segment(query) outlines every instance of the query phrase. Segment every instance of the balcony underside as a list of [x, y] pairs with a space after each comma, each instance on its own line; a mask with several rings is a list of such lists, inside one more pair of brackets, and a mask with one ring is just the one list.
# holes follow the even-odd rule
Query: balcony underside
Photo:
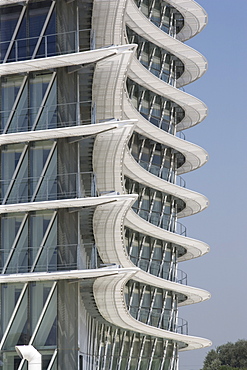
[[189, 128], [201, 122], [207, 115], [207, 107], [203, 102], [189, 94], [186, 93], [172, 86], [161, 80], [150, 72], [139, 62], [134, 58], [131, 65], [129, 73], [129, 77], [135, 82], [149, 90], [174, 102], [178, 104], [185, 111], [185, 116], [182, 121], [177, 124], [177, 131]]
[[[97, 207], [94, 214], [94, 229], [96, 242], [99, 253], [104, 263], [118, 264], [125, 268], [135, 268], [136, 266], [130, 259], [124, 243], [123, 226], [124, 218], [126, 213], [134, 200], [126, 199], [113, 204], [107, 204]], [[158, 288], [174, 291], [185, 295], [187, 299], [181, 302], [180, 306], [200, 302], [209, 298], [210, 294], [203, 290], [172, 282], [139, 269], [138, 270], [133, 278], [133, 279], [145, 284], [154, 286]]]
[[193, 239], [174, 233], [168, 231], [160, 228], [146, 221], [140, 217], [133, 211], [129, 210], [126, 216], [125, 223], [126, 226], [141, 233], [149, 235], [157, 239], [157, 234], [160, 239], [179, 245], [183, 246], [188, 252], [178, 259], [178, 263], [179, 262], [199, 257], [209, 252], [209, 247], [206, 243]]
[[135, 130], [136, 131], [143, 136], [172, 148], [183, 154], [185, 158], [185, 163], [180, 167], [178, 169], [177, 173], [181, 174], [192, 171], [202, 166], [206, 163], [208, 159], [208, 155], [206, 151], [202, 148], [194, 144], [175, 136], [170, 134], [154, 125], [143, 117], [133, 106], [126, 96], [124, 102], [124, 108], [125, 116], [134, 118], [138, 120]]
[[97, 278], [93, 287], [95, 300], [99, 311], [104, 318], [109, 322], [126, 330], [137, 332], [146, 335], [173, 340], [180, 343], [182, 348], [181, 350], [188, 350], [207, 347], [211, 345], [211, 342], [206, 339], [184, 335], [154, 327], [143, 323], [133, 318], [128, 311], [125, 303], [123, 291], [125, 285], [128, 280], [132, 278], [135, 272], [125, 272], [127, 273], [120, 274], [113, 279], [111, 277]]
[[124, 170], [124, 174], [134, 180], [147, 186], [174, 196], [181, 199], [185, 202], [186, 206], [182, 211], [178, 213], [178, 217], [180, 218], [194, 214], [199, 212], [205, 209], [208, 205], [208, 201], [206, 197], [198, 193], [194, 192], [190, 190], [177, 185], [173, 184], [158, 177], [147, 171], [137, 163], [135, 159], [131, 156], [130, 152], [126, 150], [125, 154], [124, 163], [125, 167]]
[[100, 49], [68, 54], [59, 55], [50, 57], [27, 60], [0, 64], [0, 75], [8, 75], [12, 74], [29, 72], [34, 71], [40, 71], [54, 68], [65, 67], [72, 67], [78, 65], [83, 65], [91, 63], [95, 63], [103, 59], [108, 58], [125, 51], [130, 49], [133, 50], [133, 45], [123, 45], [121, 46], [112, 46]]
[[138, 270], [138, 268], [125, 269], [113, 266], [109, 268], [90, 269], [84, 270], [71, 270], [67, 271], [45, 272], [22, 273], [14, 274], [0, 274], [0, 284], [15, 283], [24, 283], [38, 281], [48, 281], [69, 280], [73, 280], [90, 279], [104, 276], [114, 276], [125, 271], [129, 271], [134, 272]]
[[137, 7], [132, 0], [128, 2], [126, 18], [126, 22], [128, 26], [132, 29], [138, 34], [156, 45], [168, 51], [176, 56], [184, 63], [185, 71], [182, 75], [177, 81], [177, 87], [181, 87], [194, 81], [201, 77], [207, 70], [207, 60], [199, 52], [184, 44], [177, 39], [168, 35], [151, 22]]

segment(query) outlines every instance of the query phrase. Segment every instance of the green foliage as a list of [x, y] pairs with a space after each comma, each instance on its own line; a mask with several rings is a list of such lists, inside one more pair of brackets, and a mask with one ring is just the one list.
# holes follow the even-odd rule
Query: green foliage
[[234, 343], [229, 342], [216, 348], [216, 350], [209, 351], [204, 361], [203, 370], [247, 370], [247, 340], [239, 340]]

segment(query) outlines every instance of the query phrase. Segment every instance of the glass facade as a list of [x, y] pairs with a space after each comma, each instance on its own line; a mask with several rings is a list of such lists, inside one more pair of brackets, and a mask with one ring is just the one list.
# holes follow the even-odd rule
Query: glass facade
[[132, 194], [138, 194], [138, 198], [132, 207], [135, 212], [142, 218], [154, 225], [169, 231], [174, 232], [178, 232], [185, 235], [186, 231], [185, 227], [181, 224], [179, 224], [183, 226], [182, 229], [178, 227], [176, 219], [177, 219], [177, 213], [181, 212], [185, 207], [185, 203], [180, 199], [168, 194], [156, 190], [152, 188], [139, 183], [126, 177], [125, 180], [125, 185], [127, 193]]
[[153, 238], [146, 234], [143, 234], [125, 227], [125, 243], [130, 258], [132, 262], [143, 270], [149, 273], [167, 280], [186, 284], [187, 278], [185, 273], [177, 268], [177, 259], [185, 254], [186, 252], [184, 248], [178, 245], [161, 240], [157, 238]]
[[149, 139], [135, 132], [129, 142], [129, 147], [132, 155], [141, 167], [155, 175], [165, 180], [173, 183], [177, 183], [182, 186], [185, 186], [185, 182], [181, 176], [177, 176], [176, 173], [177, 169], [183, 165], [185, 161], [183, 154], [167, 146]]
[[184, 25], [184, 21], [183, 17], [179, 11], [175, 8], [165, 1], [155, 0], [134, 0], [136, 4], [140, 10], [149, 20], [166, 33], [174, 37], [180, 32]]
[[138, 45], [137, 50], [137, 58], [145, 68], [146, 68], [157, 77], [166, 82], [174, 86], [178, 78], [183, 74], [184, 70], [184, 66], [182, 62], [174, 55], [152, 43], [147, 40], [143, 37], [139, 35], [127, 26], [126, 30], [127, 34], [128, 42], [133, 43]]
[[144, 118], [151, 122], [155, 126], [171, 134], [175, 134], [176, 130], [176, 125], [181, 122], [184, 117], [184, 110], [180, 106], [168, 99], [157, 94], [152, 91], [147, 89], [128, 78], [127, 81], [127, 91], [132, 104]]
[[[94, 55], [95, 44], [102, 40], [95, 23], [103, 21], [95, 0], [31, 0], [8, 5], [0, 5], [0, 63], [12, 66], [11, 73], [0, 76], [0, 134], [10, 141], [0, 146], [0, 276], [7, 279], [0, 286], [0, 370], [28, 370], [28, 363], [17, 355], [15, 345], [32, 345], [42, 354], [42, 370], [178, 370], [178, 350], [187, 346], [187, 342], [171, 339], [170, 333], [188, 335], [187, 322], [178, 317], [178, 305], [187, 301], [187, 296], [177, 291], [138, 282], [133, 276], [122, 289], [127, 316], [149, 327], [163, 330], [162, 335], [156, 337], [110, 323], [103, 316], [95, 296], [94, 285], [99, 269], [110, 265], [96, 243], [95, 210], [104, 196], [105, 202], [111, 204], [109, 196], [98, 191], [97, 183], [103, 179], [95, 170], [95, 153], [98, 143], [97, 133], [104, 131], [104, 122], [99, 121], [97, 112], [106, 109], [105, 116], [109, 114], [104, 104], [106, 97], [102, 96], [102, 106], [95, 103], [99, 85], [106, 84], [111, 95], [115, 93], [104, 73], [102, 80], [94, 78], [98, 68], [108, 62], [107, 56], [84, 63], [85, 51]], [[184, 246], [135, 231], [121, 222], [121, 245], [113, 242], [115, 248], [124, 248], [131, 262], [145, 273], [147, 278], [154, 277], [173, 283], [186, 284], [188, 276], [178, 268], [178, 259], [188, 253]], [[127, 199], [126, 194], [137, 194], [138, 198], [132, 207], [137, 216], [151, 225], [172, 233], [186, 236], [186, 228], [177, 221], [177, 215], [187, 206], [183, 199], [138, 182], [124, 174], [125, 169], [120, 169], [118, 174], [111, 174], [106, 165], [107, 176], [118, 176], [123, 190], [113, 189], [118, 200]], [[131, 132], [125, 148], [140, 166], [159, 178], [172, 184], [186, 185], [177, 175], [177, 170], [187, 161], [182, 152], [142, 134], [136, 129]], [[133, 106], [153, 127], [171, 135], [176, 135], [176, 126], [185, 116], [184, 110], [172, 100], [157, 94], [130, 79], [126, 69], [124, 81], [120, 81], [123, 97], [125, 89]], [[151, 73], [173, 86], [185, 69], [179, 58], [145, 39], [127, 26], [127, 35], [130, 43], [138, 43], [137, 58]], [[153, 0], [135, 0], [136, 5], [155, 25], [173, 37], [183, 28], [183, 16], [165, 1]], [[67, 62], [67, 66], [54, 66], [59, 57], [74, 53], [81, 57], [78, 62]], [[80, 273], [90, 269], [96, 274], [91, 279], [68, 279], [68, 271]], [[102, 5], [106, 15], [106, 24], [112, 6], [115, 21], [120, 10], [115, 10], [113, 2], [103, 1]], [[80, 136], [72, 136], [69, 129], [83, 125]], [[27, 71], [18, 74], [18, 65], [27, 65]], [[58, 272], [63, 279], [53, 280], [50, 275]], [[108, 51], [109, 45], [103, 36], [102, 47]], [[108, 139], [110, 145], [109, 154], [116, 143]], [[33, 60], [38, 64], [33, 67], [25, 63]], [[85, 206], [74, 206], [78, 198]], [[94, 133], [83, 135], [85, 127]], [[54, 132], [63, 132], [64, 136], [54, 136]], [[100, 33], [107, 33], [105, 23]], [[39, 67], [46, 57], [45, 68]], [[26, 133], [25, 141], [17, 138]], [[122, 28], [123, 36], [126, 26], [123, 22]], [[118, 122], [124, 117], [114, 117]]]

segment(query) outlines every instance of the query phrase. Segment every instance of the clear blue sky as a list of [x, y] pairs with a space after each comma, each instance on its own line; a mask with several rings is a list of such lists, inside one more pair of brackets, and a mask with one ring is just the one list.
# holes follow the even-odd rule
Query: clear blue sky
[[[187, 227], [189, 236], [205, 241], [211, 246], [211, 252], [206, 256], [180, 264], [180, 268], [188, 273], [188, 284], [211, 291], [212, 296], [211, 300], [203, 303], [181, 308], [179, 316], [189, 321], [189, 334], [205, 337], [211, 339], [213, 343], [213, 348], [228, 341], [234, 342], [239, 339], [247, 339], [247, 321], [246, 317], [247, 297], [246, 284], [247, 278], [247, 221], [247, 168], [246, 163], [247, 121], [246, 117], [247, 103], [246, 71], [247, 63], [247, 0], [197, 0], [209, 14], [209, 25], [198, 35], [187, 43], [201, 52], [208, 59], [209, 65], [208, 71], [201, 79], [186, 87], [186, 91], [196, 96], [205, 102], [209, 108], [208, 118], [196, 127], [185, 131], [187, 140], [194, 142], [203, 147], [209, 152], [210, 159], [208, 163], [200, 169], [184, 176], [189, 188], [205, 194], [210, 200], [210, 207], [200, 214], [181, 220]], [[186, 352], [180, 355], [180, 370], [199, 370], [202, 366], [204, 358], [209, 349]]]

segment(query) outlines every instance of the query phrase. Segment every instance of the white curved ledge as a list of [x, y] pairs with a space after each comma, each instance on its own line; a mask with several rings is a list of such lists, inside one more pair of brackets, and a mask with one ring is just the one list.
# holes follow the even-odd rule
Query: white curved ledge
[[37, 281], [69, 280], [88, 279], [105, 276], [110, 276], [127, 271], [134, 271], [134, 272], [139, 270], [137, 267], [129, 269], [125, 269], [118, 267], [112, 266], [109, 267], [101, 268], [97, 269], [77, 270], [60, 271], [52, 272], [37, 272], [29, 273], [7, 274], [0, 274], [0, 284], [13, 283], [19, 282], [22, 283]]
[[113, 118], [121, 120], [123, 115], [123, 93], [127, 70], [137, 45], [130, 44], [126, 49], [111, 58], [105, 59], [97, 63], [94, 71], [93, 88], [93, 100], [97, 108], [96, 113], [97, 120], [108, 120]]
[[0, 146], [2, 145], [15, 143], [35, 141], [39, 140], [56, 139], [68, 137], [76, 137], [85, 136], [96, 135], [103, 132], [116, 129], [120, 127], [125, 124], [130, 124], [137, 121], [135, 120], [124, 120], [120, 121], [113, 121], [95, 124], [84, 125], [67, 127], [63, 127], [51, 129], [43, 130], [30, 131], [10, 133], [0, 135]]
[[130, 314], [127, 308], [124, 297], [124, 286], [128, 280], [132, 278], [135, 272], [124, 272], [126, 273], [120, 274], [113, 278], [111, 277], [97, 278], [93, 286], [94, 297], [100, 314], [109, 322], [124, 329], [140, 333], [146, 335], [173, 340], [187, 346], [181, 350], [188, 350], [207, 347], [211, 345], [211, 342], [207, 339], [189, 336], [154, 327], [143, 323], [133, 318]]
[[[124, 237], [122, 230], [125, 216], [128, 210], [133, 202], [134, 198], [120, 201], [114, 203], [101, 205], [96, 208], [93, 219], [95, 240], [99, 254], [104, 263], [113, 263], [121, 266], [125, 268], [133, 268], [137, 266], [131, 261], [125, 246]], [[210, 295], [207, 291], [169, 281], [139, 269], [136, 273], [133, 279], [142, 283], [154, 286], [158, 288], [174, 291], [183, 294], [187, 297], [184, 301], [179, 304], [179, 306], [187, 305], [200, 302], [209, 299]]]
[[208, 21], [208, 17], [206, 11], [197, 3], [193, 0], [166, 0], [169, 4], [176, 8], [184, 17], [184, 26], [180, 32], [176, 36], [179, 40], [183, 41], [187, 40], [191, 38], [203, 30], [203, 28], [207, 25]]
[[112, 191], [118, 192], [122, 194], [124, 189], [123, 176], [123, 160], [125, 148], [128, 141], [133, 131], [135, 121], [133, 120], [132, 124], [128, 124], [121, 127], [117, 129], [113, 130], [97, 135], [94, 145], [93, 154], [93, 168], [96, 175], [97, 181], [97, 188], [99, 192]]
[[7, 5], [11, 5], [16, 3], [20, 3], [24, 1], [22, 0], [0, 0], [0, 6]]
[[160, 178], [147, 171], [139, 165], [130, 153], [129, 150], [126, 150], [124, 160], [124, 174], [129, 177], [133, 180], [162, 192], [164, 192], [174, 196], [184, 201], [187, 206], [177, 215], [179, 218], [189, 216], [197, 213], [203, 210], [208, 207], [208, 200], [205, 196], [201, 194], [179, 186], [171, 183]]
[[51, 68], [67, 67], [76, 65], [92, 63], [96, 62], [103, 59], [108, 58], [123, 52], [127, 50], [131, 50], [137, 46], [133, 45], [124, 45], [120, 46], [113, 46], [100, 49], [68, 54], [59, 55], [50, 57], [34, 59], [0, 64], [0, 75], [5, 75], [35, 71], [43, 70]]
[[122, 44], [123, 35], [124, 29], [123, 23], [125, 12], [126, 4], [126, 0], [94, 0], [93, 8], [92, 23], [92, 28], [95, 34], [95, 41], [96, 47], [103, 47], [106, 45], [118, 45]]
[[167, 231], [152, 224], [146, 221], [137, 215], [133, 210], [129, 210], [126, 215], [125, 222], [126, 226], [141, 233], [146, 234], [155, 238], [158, 236], [159, 239], [179, 245], [185, 248], [187, 252], [182, 256], [178, 258], [178, 262], [184, 261], [199, 257], [209, 252], [209, 247], [206, 243], [174, 233]]
[[161, 143], [174, 149], [183, 154], [185, 158], [185, 163], [178, 169], [177, 173], [181, 174], [192, 171], [204, 165], [208, 160], [208, 153], [202, 148], [194, 144], [179, 138], [175, 136], [170, 134], [163, 130], [157, 127], [143, 117], [133, 106], [130, 100], [125, 95], [124, 104], [124, 108], [125, 116], [134, 118], [139, 121], [135, 127], [135, 131], [142, 135], [155, 141]]
[[106, 203], [115, 202], [122, 199], [123, 197], [130, 198], [133, 196], [131, 195], [112, 195], [107, 195], [96, 197], [78, 198], [70, 199], [56, 200], [36, 202], [12, 204], [0, 205], [0, 214], [7, 213], [24, 212], [28, 212], [41, 210], [48, 209], [75, 208], [79, 208], [84, 207], [95, 206]]
[[164, 32], [152, 23], [137, 7], [133, 0], [129, 0], [127, 7], [126, 22], [128, 26], [141, 36], [163, 49], [164, 49], [178, 57], [183, 63], [185, 67], [185, 71], [177, 81], [177, 87], [181, 87], [194, 81], [201, 77], [206, 71], [208, 66], [206, 58], [201, 54], [197, 51], [187, 45], [184, 44], [180, 41], [170, 36]]
[[157, 77], [150, 72], [135, 58], [133, 58], [128, 75], [132, 80], [151, 91], [168, 99], [176, 103], [185, 110], [185, 116], [181, 122], [176, 125], [178, 131], [191, 127], [199, 123], [206, 118], [207, 114], [207, 106], [200, 100], [191, 95], [180, 90], [168, 84]]

